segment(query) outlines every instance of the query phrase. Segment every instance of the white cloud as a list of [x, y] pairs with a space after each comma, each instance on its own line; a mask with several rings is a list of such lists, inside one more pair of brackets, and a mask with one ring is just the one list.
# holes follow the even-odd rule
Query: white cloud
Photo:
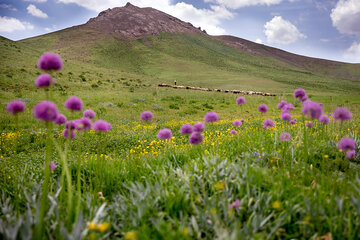
[[360, 62], [360, 41], [359, 43], [355, 42], [353, 42], [351, 46], [345, 51], [344, 56], [345, 59], [356, 61]]
[[333, 26], [337, 28], [340, 33], [347, 34], [359, 34], [360, 36], [360, 0], [340, 0], [332, 10], [330, 15], [332, 20]]
[[299, 32], [295, 25], [288, 21], [283, 19], [281, 16], [275, 16], [271, 21], [267, 22], [264, 26], [265, 29], [264, 32], [267, 38], [267, 42], [269, 43], [288, 44], [292, 43], [302, 38], [306, 38], [307, 37], [303, 34]]
[[0, 8], [4, 8], [8, 9], [12, 11], [17, 11], [17, 9], [8, 4], [0, 4]]
[[278, 4], [282, 2], [282, 0], [203, 0], [206, 2], [211, 2], [216, 3], [231, 9], [236, 9], [248, 6], [265, 5], [269, 6], [271, 5]]
[[7, 17], [6, 16], [2, 17], [0, 15], [0, 32], [11, 32], [19, 30], [30, 30], [34, 29], [34, 26], [27, 22], [22, 22], [19, 20], [15, 18]]
[[23, 0], [26, 2], [32, 2], [43, 3], [48, 1], [46, 0]]
[[36, 17], [43, 18], [48, 18], [48, 15], [47, 14], [43, 12], [34, 5], [32, 4], [30, 4], [27, 8], [28, 13]]
[[99, 12], [105, 10], [109, 8], [118, 7], [124, 6], [128, 1], [139, 7], [152, 7], [176, 17], [182, 20], [187, 22], [191, 22], [194, 26], [199, 27], [206, 30], [208, 34], [219, 35], [224, 34], [227, 32], [220, 26], [223, 19], [230, 19], [233, 17], [233, 13], [232, 13], [223, 6], [210, 6], [210, 9], [199, 9], [194, 7], [193, 5], [182, 2], [176, 4], [172, 4], [172, 0], [158, 0], [154, 1], [142, 0], [58, 0], [59, 2], [66, 3], [73, 3], [91, 10]]
[[263, 44], [263, 41], [259, 38], [257, 38], [255, 42], [259, 44]]

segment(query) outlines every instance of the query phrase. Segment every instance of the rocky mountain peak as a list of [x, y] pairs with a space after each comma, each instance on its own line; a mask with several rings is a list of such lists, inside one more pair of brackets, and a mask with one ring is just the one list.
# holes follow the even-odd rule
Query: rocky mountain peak
[[163, 32], [166, 33], [182, 33], [203, 34], [207, 33], [199, 28], [194, 27], [191, 23], [184, 22], [179, 19], [158, 10], [151, 8], [142, 8], [135, 6], [128, 2], [124, 7], [117, 7], [100, 12], [98, 16], [89, 20], [85, 25], [90, 28], [99, 31], [104, 34], [117, 35], [133, 39], [141, 38], [147, 35], [158, 35]]

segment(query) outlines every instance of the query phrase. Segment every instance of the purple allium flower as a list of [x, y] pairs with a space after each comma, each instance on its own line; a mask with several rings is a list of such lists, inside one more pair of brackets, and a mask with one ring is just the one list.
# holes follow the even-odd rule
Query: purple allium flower
[[97, 121], [92, 125], [92, 129], [95, 131], [100, 132], [106, 132], [110, 130], [111, 128], [111, 124], [103, 120], [99, 120]]
[[306, 95], [298, 99], [302, 102], [304, 102], [308, 100], [308, 96]]
[[55, 85], [55, 79], [54, 79], [48, 74], [42, 74], [38, 76], [35, 82], [36, 87], [41, 88], [45, 88], [50, 86], [51, 85]]
[[6, 110], [11, 114], [14, 115], [18, 113], [20, 113], [24, 111], [25, 109], [25, 103], [21, 101], [17, 100], [15, 100], [7, 104]]
[[306, 93], [304, 89], [300, 88], [298, 90], [297, 88], [294, 92], [294, 97], [300, 100], [304, 98], [306, 95]]
[[184, 124], [182, 127], [181, 125], [180, 132], [182, 135], [188, 134], [191, 134], [194, 130], [193, 126], [190, 124]]
[[233, 122], [233, 126], [237, 127], [240, 126], [241, 126], [242, 122], [238, 120], [236, 120]]
[[266, 113], [268, 111], [268, 107], [264, 104], [262, 104], [258, 107], [258, 111], [264, 113]]
[[153, 119], [153, 115], [152, 112], [148, 111], [145, 111], [141, 113], [140, 118], [145, 121], [151, 121]]
[[209, 112], [205, 115], [204, 120], [204, 121], [208, 123], [209, 122], [215, 122], [219, 120], [218, 114], [214, 112]]
[[81, 131], [82, 130], [84, 131], [89, 130], [91, 129], [92, 123], [90, 119], [85, 117], [81, 119], [75, 120], [76, 124], [76, 129]]
[[265, 121], [264, 119], [263, 126], [264, 130], [265, 129], [274, 127], [275, 125], [274, 121], [270, 119], [266, 119]]
[[313, 123], [311, 122], [307, 122], [306, 125], [306, 127], [312, 128], [313, 127]]
[[281, 118], [281, 120], [286, 121], [290, 121], [291, 119], [291, 115], [289, 113], [285, 112], [286, 113], [282, 113]]
[[72, 97], [69, 97], [66, 101], [64, 105], [67, 109], [75, 111], [81, 111], [83, 106], [82, 100], [79, 98], [75, 96], [70, 96]]
[[238, 199], [237, 199], [232, 203], [230, 204], [229, 208], [232, 209], [237, 209], [238, 210], [239, 209], [241, 205], [241, 201]]
[[76, 120], [72, 120], [74, 121], [67, 121], [65, 125], [65, 129], [69, 129], [72, 130], [77, 129], [77, 124]]
[[328, 124], [330, 120], [329, 119], [326, 115], [322, 115], [321, 117], [320, 115], [319, 121], [323, 123], [324, 124]]
[[237, 134], [236, 130], [232, 130], [231, 129], [230, 134], [236, 135]]
[[196, 145], [200, 143], [204, 140], [204, 136], [199, 132], [194, 132], [190, 135], [189, 139], [189, 143], [193, 145]]
[[67, 119], [66, 118], [63, 114], [58, 114], [56, 119], [54, 120], [54, 124], [61, 125], [65, 123]]
[[294, 105], [290, 103], [285, 105], [284, 105], [283, 109], [288, 111], [293, 110], [295, 109]]
[[290, 123], [291, 125], [295, 125], [296, 123], [296, 121], [295, 120], [291, 120]]
[[289, 133], [285, 132], [280, 135], [280, 140], [282, 141], [286, 141], [290, 140], [291, 136]]
[[236, 104], [241, 105], [246, 103], [246, 101], [244, 97], [240, 97], [236, 99]]
[[43, 54], [38, 61], [37, 67], [42, 70], [46, 70], [44, 71], [51, 70], [59, 70], [61, 69], [63, 65], [62, 60], [60, 56], [54, 53], [48, 52], [47, 52]]
[[293, 119], [296, 123], [297, 119], [296, 118]]
[[240, 120], [242, 124], [245, 120], [243, 119], [242, 119]]
[[277, 106], [278, 109], [282, 109], [287, 103], [287, 102], [283, 100], [281, 101], [280, 102]]
[[337, 120], [338, 120], [342, 121], [349, 120], [352, 118], [352, 114], [351, 113], [347, 108], [339, 107], [335, 109], [333, 118]]
[[96, 116], [95, 112], [93, 110], [89, 109], [85, 110], [83, 113], [83, 117], [85, 117], [90, 119], [94, 119]]
[[[69, 130], [67, 129], [66, 128], [63, 132], [63, 136], [66, 138], [69, 138]], [[70, 130], [71, 135], [70, 133], [70, 139], [74, 139], [75, 137], [75, 131], [74, 130]]]
[[346, 157], [347, 159], [351, 159], [355, 157], [355, 150], [351, 150], [346, 153]]
[[303, 114], [308, 116], [312, 118], [313, 119], [319, 119], [323, 112], [322, 108], [319, 103], [314, 102], [309, 100], [303, 102], [302, 107], [302, 112]]
[[202, 122], [198, 122], [194, 124], [193, 127], [195, 132], [201, 132], [205, 130], [205, 126]]
[[48, 122], [56, 120], [58, 113], [57, 105], [52, 102], [48, 101], [42, 101], [35, 106], [33, 112], [35, 117], [43, 121]]
[[340, 141], [338, 146], [339, 148], [340, 149], [344, 151], [355, 150], [356, 146], [355, 145], [355, 141], [353, 139], [349, 138], [342, 138]]
[[164, 128], [165, 129], [161, 129], [158, 133], [157, 137], [160, 139], [164, 140], [172, 138], [172, 133], [170, 129]]
[[57, 166], [55, 164], [53, 161], [50, 161], [50, 170], [53, 171], [55, 170]]

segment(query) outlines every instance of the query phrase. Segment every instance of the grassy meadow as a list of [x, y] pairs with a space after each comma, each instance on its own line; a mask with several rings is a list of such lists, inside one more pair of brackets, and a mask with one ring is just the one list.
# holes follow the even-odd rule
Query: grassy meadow
[[[359, 135], [360, 125], [360, 80], [340, 78], [296, 68], [277, 61], [243, 53], [207, 38], [183, 35], [176, 36], [163, 35], [131, 42], [118, 42], [107, 40], [78, 44], [82, 38], [75, 38], [73, 49], [63, 42], [69, 41], [66, 32], [15, 42], [1, 38], [0, 69], [1, 96], [0, 123], [0, 239], [124, 239], [128, 240], [161, 239], [360, 239], [360, 175]], [[91, 108], [96, 114], [96, 120], [103, 119], [113, 126], [107, 133], [93, 131], [77, 131], [75, 139], [65, 139], [62, 135], [65, 126], [46, 124], [33, 117], [33, 108], [39, 102], [47, 99], [56, 103], [60, 112], [70, 120], [82, 118], [82, 111], [68, 111], [63, 104], [71, 96], [79, 96], [84, 104], [83, 110]], [[337, 106], [347, 107], [352, 113], [352, 120], [340, 123], [331, 117], [328, 126], [301, 114], [301, 102], [293, 97], [293, 90], [303, 87], [312, 101], [323, 103], [324, 114], [332, 114]], [[35, 88], [34, 80], [42, 71], [36, 68], [36, 63], [43, 51], [55, 51], [63, 58], [64, 66], [62, 70], [51, 74], [56, 78], [56, 84], [47, 90]], [[157, 87], [157, 83], [172, 83], [175, 78], [182, 85], [229, 89], [254, 90], [276, 93], [277, 97], [247, 96], [245, 105], [236, 105], [237, 94], [183, 90]], [[204, 121], [204, 115], [210, 111], [218, 112], [220, 121], [206, 124], [203, 143], [191, 145], [187, 136], [179, 133], [182, 124]], [[290, 115], [298, 120], [294, 126], [280, 119], [281, 111], [276, 106], [282, 99], [296, 106]], [[356, 156], [348, 160], [343, 152], [339, 151], [338, 144], [342, 137], [350, 137], [356, 141]], [[26, 111], [15, 116], [6, 112], [6, 104], [15, 99], [26, 102]], [[158, 140], [157, 135], [162, 128], [169, 128], [174, 136], [168, 140]], [[147, 110], [154, 114], [154, 119], [148, 123], [140, 119], [140, 113]], [[261, 123], [269, 118], [275, 121], [275, 128], [264, 129]], [[50, 160], [57, 166], [53, 171], [46, 173], [44, 163]], [[261, 103], [269, 107], [268, 113], [261, 113], [256, 110]], [[291, 133], [290, 141], [280, 141], [280, 135], [285, 132]], [[245, 119], [241, 126], [233, 127], [233, 120]], [[312, 129], [304, 126], [310, 121], [314, 123]], [[230, 130], [237, 130], [237, 135], [230, 134]]]

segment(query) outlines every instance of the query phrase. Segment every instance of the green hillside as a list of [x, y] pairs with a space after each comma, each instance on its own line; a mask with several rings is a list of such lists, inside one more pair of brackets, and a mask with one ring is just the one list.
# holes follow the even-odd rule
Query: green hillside
[[[113, 37], [100, 38], [95, 40], [95, 33], [83, 30], [66, 30], [21, 41], [16, 43], [21, 47], [38, 50], [38, 55], [34, 54], [34, 60], [42, 51], [54, 51], [58, 53], [72, 65], [72, 72], [81, 69], [105, 69], [117, 72], [123, 72], [146, 76], [154, 81], [171, 83], [175, 78], [181, 84], [215, 88], [216, 87], [232, 89], [253, 90], [279, 93], [288, 92], [297, 87], [301, 87], [316, 91], [321, 88], [323, 92], [335, 93], [340, 92], [360, 92], [360, 77], [357, 73], [358, 69], [356, 65], [345, 66], [356, 76], [351, 79], [333, 77], [324, 73], [320, 73], [293, 66], [267, 56], [252, 55], [238, 50], [208, 36], [191, 34], [164, 34], [131, 41]], [[22, 58], [17, 60], [22, 62]]]

